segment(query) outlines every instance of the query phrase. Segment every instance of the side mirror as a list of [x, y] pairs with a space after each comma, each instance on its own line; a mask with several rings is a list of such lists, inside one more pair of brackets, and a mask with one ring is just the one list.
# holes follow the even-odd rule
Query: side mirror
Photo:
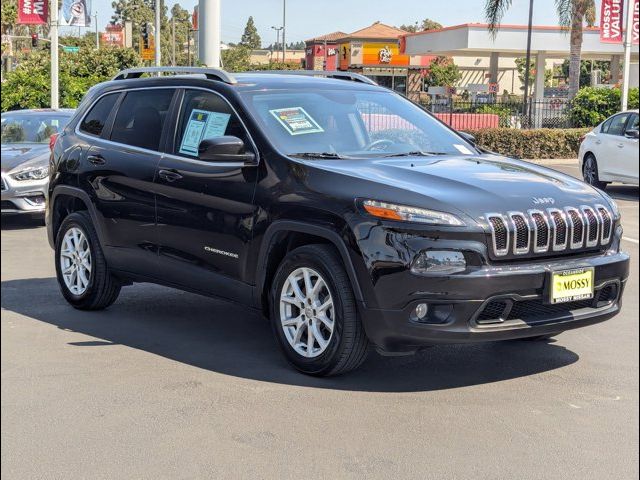
[[240, 138], [232, 136], [222, 136], [214, 138], [205, 139], [200, 142], [198, 149], [198, 156], [199, 160], [210, 162], [240, 162], [249, 163], [255, 161], [255, 155], [250, 152], [246, 152], [245, 145]]
[[638, 139], [639, 137], [639, 130], [637, 129], [629, 129], [625, 131], [625, 136], [632, 139]]
[[457, 133], [467, 141], [472, 144], [475, 145], [476, 145], [476, 140], [475, 136], [463, 131], [458, 131]]

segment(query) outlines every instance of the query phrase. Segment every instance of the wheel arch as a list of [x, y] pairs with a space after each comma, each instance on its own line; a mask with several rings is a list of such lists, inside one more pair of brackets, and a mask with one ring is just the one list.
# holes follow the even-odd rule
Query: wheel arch
[[97, 214], [89, 196], [86, 192], [78, 188], [64, 185], [59, 185], [54, 188], [49, 201], [49, 207], [50, 211], [48, 221], [48, 239], [52, 248], [55, 248], [55, 240], [59, 229], [65, 217], [74, 212], [79, 211], [88, 211], [101, 244], [103, 244], [103, 237], [101, 225], [97, 220]]
[[315, 244], [329, 244], [336, 248], [340, 256], [352, 286], [356, 301], [363, 302], [363, 296], [360, 284], [346, 244], [338, 233], [328, 228], [298, 221], [283, 220], [272, 223], [267, 229], [261, 246], [257, 264], [257, 271], [255, 295], [254, 303], [266, 313], [268, 308], [268, 293], [277, 268], [288, 252], [302, 245]]

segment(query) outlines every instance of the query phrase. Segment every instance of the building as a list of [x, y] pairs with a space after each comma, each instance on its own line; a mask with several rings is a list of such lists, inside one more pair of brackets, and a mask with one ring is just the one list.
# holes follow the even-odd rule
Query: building
[[410, 55], [401, 54], [399, 50], [399, 41], [407, 32], [379, 22], [349, 34], [336, 32], [309, 40], [307, 42], [306, 68], [312, 70], [339, 70], [360, 73], [371, 78], [379, 84], [416, 99], [422, 89], [422, 72], [436, 56]]
[[[250, 63], [253, 64], [260, 65], [272, 63], [278, 63], [282, 62], [282, 50], [275, 51], [264, 49], [256, 49], [251, 51], [250, 58]], [[298, 50], [286, 49], [285, 63], [303, 65], [305, 60], [305, 50]]]
[[339, 57], [337, 40], [347, 36], [349, 34], [339, 31], [328, 34], [307, 40], [306, 41], [306, 47], [305, 64], [308, 70], [337, 70]]

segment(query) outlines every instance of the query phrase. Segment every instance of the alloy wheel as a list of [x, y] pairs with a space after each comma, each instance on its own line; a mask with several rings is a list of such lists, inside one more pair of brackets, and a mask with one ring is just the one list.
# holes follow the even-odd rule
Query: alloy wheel
[[62, 241], [62, 246], [60, 250], [60, 264], [62, 276], [66, 286], [71, 293], [75, 295], [82, 295], [87, 289], [91, 280], [92, 262], [91, 251], [89, 243], [83, 231], [76, 227], [72, 227], [65, 234]]
[[593, 158], [589, 157], [585, 164], [584, 171], [584, 175], [585, 179], [588, 183], [593, 185], [596, 181], [597, 175], [597, 167]]
[[315, 358], [322, 354], [328, 346], [334, 331], [335, 319], [334, 303], [326, 282], [318, 272], [310, 268], [303, 267], [297, 269], [290, 273], [283, 285], [280, 297], [280, 319], [282, 328], [286, 338], [292, 348], [300, 355], [307, 358]]

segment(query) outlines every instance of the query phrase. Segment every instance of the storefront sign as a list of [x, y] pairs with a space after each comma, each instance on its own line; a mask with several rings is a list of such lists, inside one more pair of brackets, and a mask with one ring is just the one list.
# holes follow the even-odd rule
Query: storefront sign
[[101, 43], [107, 45], [117, 47], [124, 47], [125, 40], [124, 37], [124, 30], [121, 26], [117, 25], [108, 25], [106, 28], [106, 32], [101, 33]]
[[383, 47], [385, 48], [380, 49], [379, 54], [379, 59], [380, 63], [391, 63], [392, 58], [393, 54], [388, 46]]
[[17, 24], [29, 24], [33, 25], [40, 24], [46, 24], [48, 19], [48, 2], [45, 0], [18, 0], [18, 13]]
[[[604, 43], [621, 43], [623, 40], [623, 22], [624, 0], [602, 0], [601, 18], [600, 41]], [[638, 0], [634, 0], [637, 4]]]

